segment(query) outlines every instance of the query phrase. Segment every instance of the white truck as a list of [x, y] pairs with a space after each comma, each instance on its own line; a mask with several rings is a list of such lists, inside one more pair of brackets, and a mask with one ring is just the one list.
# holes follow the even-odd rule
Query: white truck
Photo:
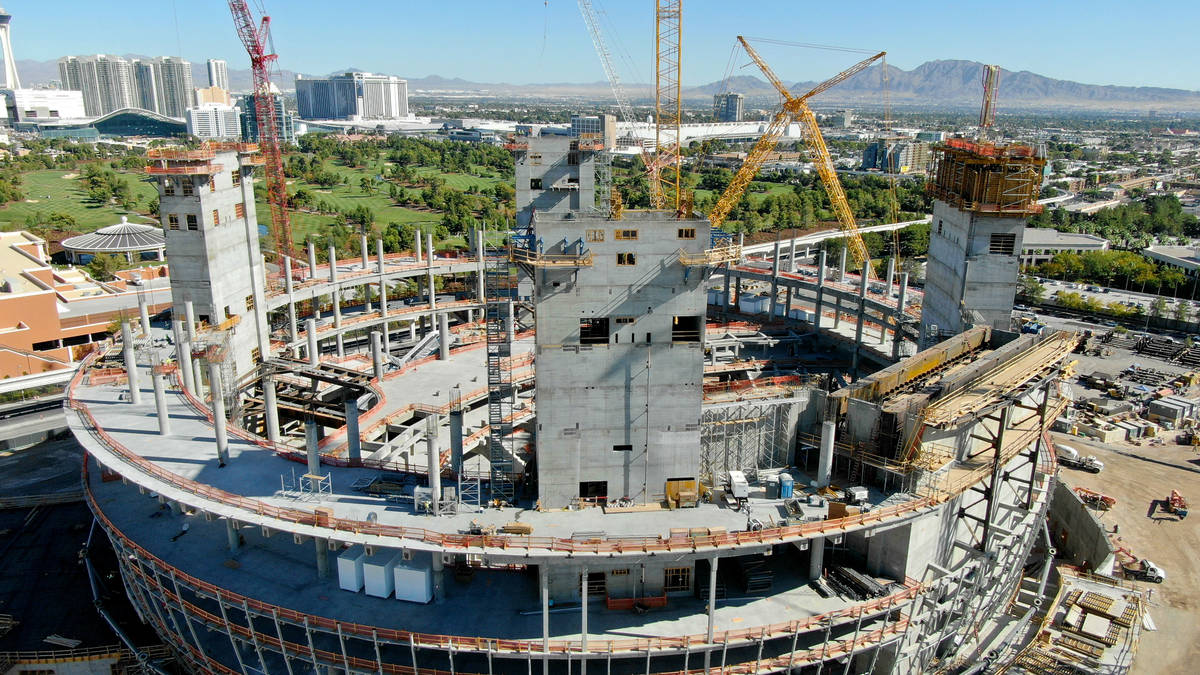
[[1085, 456], [1081, 456], [1077, 449], [1064, 445], [1056, 445], [1055, 447], [1059, 463], [1064, 466], [1080, 469], [1093, 473], [1099, 473], [1104, 467], [1104, 463], [1092, 455]]
[[1166, 572], [1160, 567], [1148, 559], [1144, 558], [1134, 562], [1123, 564], [1122, 569], [1126, 576], [1130, 578], [1158, 583], [1162, 583], [1166, 578]]

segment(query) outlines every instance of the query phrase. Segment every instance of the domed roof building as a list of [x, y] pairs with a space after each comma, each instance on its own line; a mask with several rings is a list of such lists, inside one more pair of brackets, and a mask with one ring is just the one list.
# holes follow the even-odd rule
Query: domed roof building
[[101, 228], [93, 232], [69, 238], [62, 241], [62, 246], [71, 262], [79, 264], [88, 262], [92, 256], [103, 253], [117, 255], [122, 253], [128, 262], [133, 262], [135, 253], [143, 260], [164, 260], [165, 238], [159, 227], [153, 225], [130, 223], [123, 215], [120, 223]]

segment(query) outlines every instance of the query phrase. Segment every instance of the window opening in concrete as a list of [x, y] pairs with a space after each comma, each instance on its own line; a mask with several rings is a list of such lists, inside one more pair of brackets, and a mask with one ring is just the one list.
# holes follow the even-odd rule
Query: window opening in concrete
[[[588, 596], [603, 596], [607, 595], [606, 582], [606, 573], [602, 572], [589, 572], [587, 578], [587, 592]], [[581, 574], [580, 579], [581, 585], [583, 580]]]
[[679, 567], [677, 568], [666, 568], [664, 571], [664, 584], [663, 588], [664, 592], [677, 592], [690, 590], [691, 567]]
[[601, 242], [605, 241], [605, 231], [601, 229], [588, 229], [586, 232], [586, 242]]
[[174, 179], [167, 179], [163, 181], [163, 188], [165, 196], [173, 196], [176, 194], [175, 183]]
[[940, 218], [938, 221], [937, 232], [940, 235], [944, 234], [943, 233], [943, 222]]
[[184, 196], [189, 196], [194, 194], [194, 184], [190, 178], [186, 178], [182, 180], [182, 192]]
[[215, 175], [210, 175], [209, 180], [209, 184], [210, 192], [215, 192], [216, 186]]
[[530, 190], [542, 190], [542, 178], [530, 178]]
[[652, 341], [651, 336], [651, 332], [647, 332], [646, 334], [646, 338], [645, 340], [646, 344], [650, 344]]
[[633, 446], [630, 444], [619, 444], [611, 446], [614, 452], [630, 452], [633, 450]]
[[679, 228], [677, 231], [677, 238], [679, 239], [694, 240], [696, 237], [696, 228]]
[[614, 320], [617, 325], [624, 325], [633, 324], [635, 321], [635, 317], [631, 316], [619, 316], [614, 318]]
[[581, 498], [588, 499], [607, 499], [607, 481], [584, 481], [579, 483], [579, 494]]
[[1015, 248], [1015, 233], [993, 233], [990, 235], [989, 250], [989, 254], [1009, 255], [1013, 255]]
[[578, 151], [572, 151], [568, 153], [567, 161], [568, 165], [574, 166], [578, 166], [580, 162], [580, 155]]
[[219, 225], [220, 223], [219, 211], [216, 209], [212, 209], [212, 219], [214, 225]]
[[167, 218], [168, 218], [168, 223], [169, 229], [174, 230], [179, 230], [179, 216], [176, 214], [169, 214]]
[[586, 345], [591, 344], [608, 344], [609, 338], [609, 319], [605, 317], [603, 318], [588, 318], [580, 319], [580, 344]]
[[617, 265], [626, 266], [632, 266], [636, 264], [636, 255], [630, 251], [626, 253], [617, 253]]
[[629, 575], [630, 571], [628, 568], [623, 568], [621, 569], [614, 569], [609, 571], [609, 574], [613, 576], [625, 576]]
[[235, 217], [240, 218], [245, 218], [245, 203], [237, 203], [235, 206]]
[[236, 187], [241, 185], [242, 181], [242, 173], [240, 169], [232, 170], [232, 185]]
[[672, 326], [672, 342], [701, 342], [702, 317], [698, 316], [674, 316]]
[[198, 230], [198, 220], [196, 215], [192, 214], [188, 214], [186, 217], [187, 230]]
[[619, 229], [615, 231], [615, 239], [622, 241], [633, 241], [638, 239], [638, 230], [634, 229]]
[[247, 311], [251, 311], [255, 308], [254, 300], [254, 296], [255, 295], [251, 294], [246, 296], [245, 300], [245, 304]]

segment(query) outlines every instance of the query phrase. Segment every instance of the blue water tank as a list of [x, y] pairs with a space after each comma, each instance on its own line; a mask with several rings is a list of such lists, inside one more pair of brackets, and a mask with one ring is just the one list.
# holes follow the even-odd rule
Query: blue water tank
[[786, 473], [781, 473], [779, 477], [780, 485], [780, 492], [779, 497], [783, 499], [791, 498], [793, 497], [794, 481], [791, 475]]

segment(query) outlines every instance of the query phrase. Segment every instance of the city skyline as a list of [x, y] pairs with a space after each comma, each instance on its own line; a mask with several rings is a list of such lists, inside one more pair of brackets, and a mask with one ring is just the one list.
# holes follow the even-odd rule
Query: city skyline
[[[732, 75], [755, 74], [743, 53], [732, 52], [736, 33], [809, 43], [888, 51], [889, 64], [908, 70], [930, 60], [968, 60], [999, 64], [1011, 71], [1026, 70], [1052, 78], [1099, 85], [1152, 86], [1200, 91], [1200, 73], [1189, 67], [1191, 46], [1186, 32], [1164, 28], [1162, 17], [1171, 16], [1171, 27], [1200, 24], [1200, 7], [1180, 2], [1164, 3], [1157, 12], [1122, 13], [1119, 23], [1104, 8], [1117, 3], [1012, 3], [1003, 7], [979, 6], [966, 15], [949, 2], [897, 9], [892, 5], [869, 2], [851, 16], [825, 5], [797, 9], [787, 3], [766, 0], [756, 5], [762, 11], [727, 16], [727, 10], [698, 1], [684, 4], [683, 84], [690, 87], [723, 79], [732, 64]], [[267, 3], [282, 69], [322, 75], [350, 67], [412, 79], [433, 75], [490, 83], [596, 82], [604, 76], [575, 2], [463, 3], [464, 14], [472, 21], [453, 21], [439, 7], [368, 3], [362, 13], [330, 13], [311, 0]], [[224, 2], [179, 18], [176, 6], [140, 0], [123, 3], [128, 10], [117, 15], [87, 3], [67, 0], [52, 4], [9, 1], [5, 7], [13, 16], [14, 50], [18, 60], [46, 61], [84, 53], [175, 54], [195, 63], [224, 58], [233, 71], [249, 66]], [[652, 75], [652, 23], [649, 3], [636, 0], [594, 2], [622, 79], [632, 83], [650, 82]], [[764, 45], [762, 53], [785, 81], [822, 80], [858, 59], [844, 52]], [[312, 44], [338, 44], [336, 54], [311, 49]], [[797, 27], [819, 27], [805, 31], [787, 28], [789, 15]], [[331, 32], [354, 39], [328, 41]], [[453, 49], [456, 41], [471, 49]]]

